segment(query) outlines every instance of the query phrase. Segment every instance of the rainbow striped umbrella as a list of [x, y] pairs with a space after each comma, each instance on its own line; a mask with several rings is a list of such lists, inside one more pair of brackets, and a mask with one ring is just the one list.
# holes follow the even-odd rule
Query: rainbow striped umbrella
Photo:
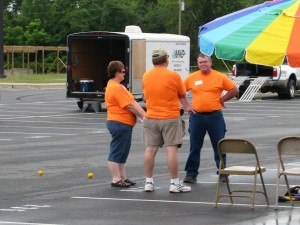
[[249, 63], [273, 66], [277, 66], [282, 64], [286, 55], [289, 66], [296, 67], [300, 67], [300, 0], [273, 0], [238, 11], [216, 19], [200, 27], [198, 37], [200, 52], [210, 56], [215, 52], [217, 58], [226, 60], [239, 61], [245, 58]]

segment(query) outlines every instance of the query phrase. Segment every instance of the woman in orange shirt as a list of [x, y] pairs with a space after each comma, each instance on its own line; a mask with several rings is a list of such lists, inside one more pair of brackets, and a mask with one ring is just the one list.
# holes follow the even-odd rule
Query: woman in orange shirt
[[122, 62], [118, 61], [111, 61], [108, 66], [108, 76], [110, 80], [108, 81], [105, 93], [105, 100], [107, 107], [107, 120], [106, 125], [112, 137], [110, 145], [110, 151], [108, 157], [108, 168], [112, 176], [111, 187], [128, 187], [137, 183], [127, 178], [125, 170], [125, 164], [130, 150], [131, 144], [132, 130], [136, 122], [136, 116], [143, 120], [145, 112], [139, 104], [135, 101], [133, 96], [121, 83], [124, 79], [126, 73]]

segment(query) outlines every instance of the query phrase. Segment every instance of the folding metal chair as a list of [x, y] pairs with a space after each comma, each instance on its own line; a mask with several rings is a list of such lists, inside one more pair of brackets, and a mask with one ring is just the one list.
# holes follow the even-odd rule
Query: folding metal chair
[[292, 165], [288, 165], [286, 161], [288, 157], [295, 156], [293, 157], [297, 156], [297, 160], [299, 160], [300, 158], [300, 137], [298, 136], [289, 136], [283, 138], [279, 141], [277, 145], [278, 155], [279, 156], [278, 161], [277, 178], [276, 199], [275, 207], [277, 210], [278, 206], [279, 188], [280, 177], [283, 175], [284, 177], [287, 190], [291, 204], [291, 206], [294, 206], [293, 196], [291, 194], [290, 188], [287, 176], [300, 176], [300, 164], [299, 167], [295, 167]]
[[[220, 163], [218, 175], [218, 179], [215, 198], [215, 207], [217, 207], [219, 199], [222, 197], [229, 197], [232, 205], [233, 203], [233, 197], [251, 198], [252, 204], [251, 208], [253, 209], [255, 201], [256, 193], [260, 193], [264, 195], [268, 206], [269, 202], [263, 178], [262, 173], [266, 171], [266, 168], [260, 166], [260, 164], [256, 149], [255, 147], [250, 141], [242, 139], [237, 139], [225, 138], [220, 140], [218, 144], [218, 150], [220, 159]], [[250, 175], [254, 176], [253, 185], [252, 191], [248, 189], [240, 190], [231, 190], [229, 183], [229, 178], [226, 179], [226, 185], [228, 190], [228, 194], [220, 194], [220, 179], [222, 175], [228, 176], [229, 174], [236, 175]], [[224, 162], [222, 159], [222, 154], [227, 154], [232, 160], [235, 154], [243, 155], [247, 157], [247, 165], [241, 165], [241, 163], [224, 168]], [[258, 191], [256, 185], [257, 187], [257, 175], [259, 174], [261, 181], [263, 191]], [[250, 162], [254, 165], [248, 166]]]

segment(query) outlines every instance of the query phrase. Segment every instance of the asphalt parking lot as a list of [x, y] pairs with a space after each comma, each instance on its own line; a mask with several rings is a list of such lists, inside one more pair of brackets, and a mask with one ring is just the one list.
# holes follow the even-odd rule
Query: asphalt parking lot
[[[192, 192], [188, 193], [172, 194], [168, 192], [169, 182], [165, 153], [162, 149], [157, 155], [155, 169], [155, 190], [152, 194], [143, 192], [143, 149], [141, 140], [142, 126], [139, 122], [134, 129], [131, 152], [127, 165], [127, 175], [138, 183], [135, 187], [127, 189], [110, 188], [110, 176], [107, 169], [106, 161], [110, 136], [105, 125], [106, 112], [92, 113], [81, 112], [77, 107], [76, 100], [65, 98], [65, 89], [28, 90], [27, 89], [1, 89], [0, 114], [0, 224], [27, 225], [146, 225], [184, 224], [188, 225], [229, 224], [233, 225], [242, 224], [265, 225], [282, 224], [287, 225], [300, 224], [300, 202], [292, 210], [287, 203], [280, 203], [278, 211], [274, 209], [277, 162], [277, 142], [282, 137], [290, 135], [299, 135], [300, 97], [298, 93], [294, 100], [279, 100], [274, 94], [258, 95], [252, 102], [240, 102], [235, 99], [226, 103], [224, 114], [227, 125], [227, 137], [245, 138], [253, 142], [257, 148], [261, 163], [267, 170], [264, 176], [270, 203], [268, 207], [264, 198], [258, 194], [255, 209], [252, 211], [249, 199], [239, 199], [232, 206], [227, 198], [221, 198], [219, 208], [214, 208], [214, 197], [217, 178], [209, 139], [206, 138], [201, 157], [201, 166], [197, 184], [192, 184]], [[180, 168], [180, 177], [184, 178], [184, 167], [189, 147], [189, 136], [185, 135], [183, 147], [179, 152]], [[251, 184], [253, 178], [233, 176], [229, 178], [231, 184], [245, 187]], [[300, 164], [300, 159], [291, 159], [291, 163]], [[95, 176], [89, 180], [87, 175], [91, 171]], [[291, 184], [299, 184], [299, 180], [291, 179]], [[43, 176], [36, 175], [39, 170], [45, 171]], [[188, 122], [188, 116], [186, 112], [182, 118]], [[282, 182], [280, 192], [284, 194], [285, 190]], [[239, 161], [247, 164], [247, 159]]]

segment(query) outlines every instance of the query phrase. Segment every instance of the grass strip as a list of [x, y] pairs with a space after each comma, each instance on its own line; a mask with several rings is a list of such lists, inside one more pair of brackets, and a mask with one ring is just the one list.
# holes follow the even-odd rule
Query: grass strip
[[0, 83], [43, 83], [66, 83], [66, 74], [60, 74], [52, 73], [50, 74], [33, 74], [13, 75], [9, 75], [5, 78], [0, 78]]

